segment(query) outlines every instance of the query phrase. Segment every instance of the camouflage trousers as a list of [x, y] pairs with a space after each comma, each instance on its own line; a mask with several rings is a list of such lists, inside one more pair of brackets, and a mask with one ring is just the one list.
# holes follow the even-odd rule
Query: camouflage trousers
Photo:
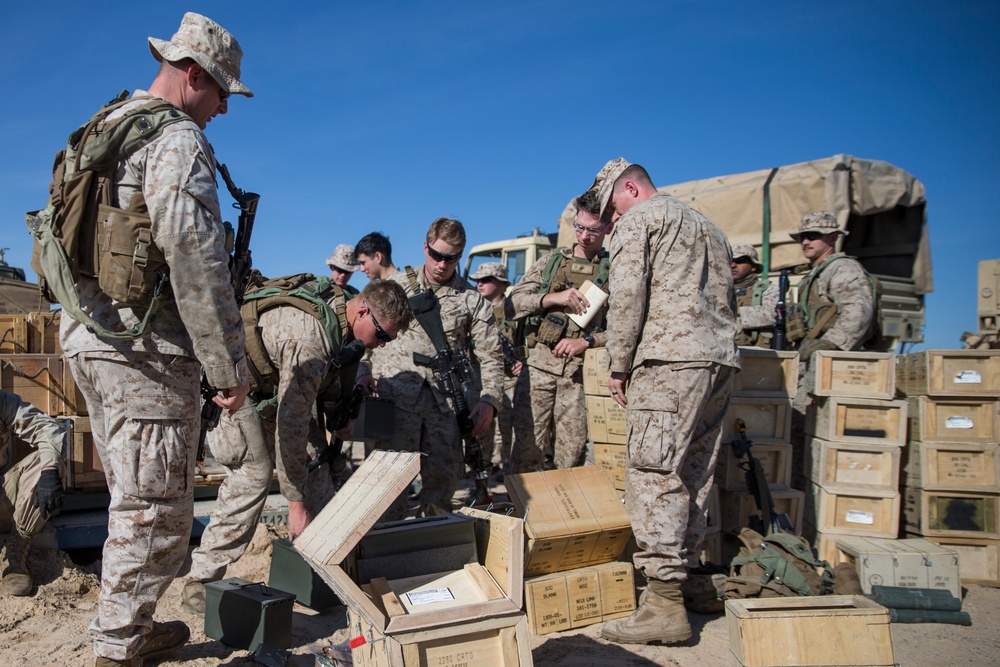
[[[439, 406], [432, 389], [425, 383], [412, 404], [402, 405], [396, 402], [393, 435], [393, 440], [376, 440], [367, 450], [375, 449], [417, 452], [422, 452], [420, 473], [422, 485], [419, 514], [424, 515], [433, 513], [432, 505], [449, 512], [453, 510], [452, 499], [457, 488], [458, 481], [464, 474], [463, 445], [456, 415], [450, 410], [444, 412]], [[383, 520], [393, 520], [403, 518], [406, 507], [405, 491], [383, 515]]]
[[514, 442], [511, 457], [511, 468], [514, 473], [536, 472], [544, 469], [545, 455], [554, 443], [554, 463], [556, 468], [568, 468], [583, 465], [586, 453], [587, 433], [587, 418], [581, 364], [567, 365], [568, 376], [553, 374], [537, 368], [525, 366], [517, 380], [514, 396]]
[[638, 547], [633, 559], [634, 567], [648, 578], [664, 581], [684, 581], [689, 568], [697, 566], [707, 522], [706, 507], [721, 442], [723, 420], [727, 410], [735, 368], [706, 362], [645, 364], [633, 370], [627, 390], [628, 461], [625, 482], [625, 502]]
[[510, 470], [510, 460], [513, 437], [513, 400], [516, 383], [516, 378], [505, 378], [504, 391], [501, 403], [487, 433], [482, 438], [484, 459], [504, 472]]
[[[249, 396], [242, 408], [232, 417], [222, 416], [218, 426], [209, 435], [209, 445], [213, 458], [226, 469], [227, 476], [220, 486], [215, 506], [199, 545], [192, 553], [192, 564], [187, 580], [209, 582], [222, 579], [229, 565], [241, 557], [251, 543], [272, 485], [275, 455], [274, 422], [263, 422], [256, 411], [256, 401]], [[307, 511], [314, 517], [333, 496], [333, 486], [328, 466], [323, 465], [310, 473], [305, 498]], [[313, 418], [309, 426], [309, 438], [306, 448], [309, 458], [316, 456], [319, 448], [325, 445], [325, 433]]]
[[74, 379], [88, 406], [94, 442], [104, 468], [111, 497], [108, 512], [108, 538], [104, 544], [98, 614], [89, 627], [96, 655], [124, 662], [137, 653], [150, 629], [157, 603], [184, 562], [191, 533], [193, 513], [193, 483], [199, 427], [200, 367], [196, 360], [184, 357], [132, 351], [82, 353], [69, 359]]
[[40, 531], [45, 523], [38, 508], [34, 507], [34, 496], [39, 480], [42, 467], [40, 453], [33, 451], [2, 475], [0, 482], [0, 534], [9, 534], [15, 531], [23, 537], [32, 537]]

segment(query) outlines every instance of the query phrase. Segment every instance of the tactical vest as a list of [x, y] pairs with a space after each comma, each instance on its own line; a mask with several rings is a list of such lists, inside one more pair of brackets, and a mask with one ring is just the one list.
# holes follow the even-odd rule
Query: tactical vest
[[[551, 253], [541, 275], [541, 282], [537, 294], [543, 295], [572, 288], [579, 288], [588, 280], [604, 291], [609, 278], [610, 261], [608, 253], [603, 250], [598, 254], [599, 262], [582, 261], [572, 257], [564, 257], [560, 247]], [[586, 333], [571, 320], [561, 306], [554, 306], [543, 313], [530, 316], [525, 320], [525, 342], [530, 349], [540, 342], [552, 341], [557, 338], [578, 338]], [[543, 327], [547, 327], [546, 316], [553, 314], [565, 322], [565, 327], [561, 334], [545, 334]], [[598, 320], [596, 324], [592, 321], [589, 330], [601, 330], [604, 323]], [[542, 336], [538, 334], [543, 329]]]
[[[800, 305], [807, 333], [804, 340], [816, 339], [835, 326], [839, 316], [839, 311], [835, 303], [820, 296], [818, 277], [834, 262], [841, 259], [852, 259], [842, 253], [836, 253], [823, 260], [814, 272], [813, 270], [798, 287], [799, 295], [805, 294], [804, 298], [800, 297]], [[873, 304], [873, 317], [866, 336], [861, 343], [861, 348], [870, 348], [876, 346], [881, 340], [881, 301], [882, 291], [881, 282], [862, 267], [863, 272], [868, 281], [872, 292]]]
[[[123, 208], [116, 204], [113, 190], [115, 173], [119, 164], [160, 136], [166, 126], [190, 118], [166, 100], [151, 98], [111, 120], [107, 117], [124, 106], [136, 102], [124, 91], [68, 137], [66, 148], [56, 154], [46, 208], [25, 215], [29, 231], [35, 237], [31, 265], [40, 278], [40, 286], [49, 300], [61, 304], [68, 315], [85, 324], [101, 337], [125, 340], [140, 338], [147, 332], [153, 315], [169, 297], [168, 268], [161, 250], [152, 241], [150, 215], [140, 191]], [[97, 278], [100, 289], [109, 297], [126, 306], [147, 309], [139, 323], [124, 331], [107, 331], [82, 310], [76, 285], [81, 276]]]
[[[325, 277], [317, 277], [309, 273], [266, 279], [255, 270], [241, 308], [246, 340], [246, 355], [250, 372], [250, 391], [258, 400], [258, 411], [263, 418], [276, 404], [276, 394], [279, 381], [279, 371], [272, 361], [265, 347], [259, 322], [261, 314], [279, 306], [292, 306], [316, 318], [324, 330], [332, 355], [336, 356], [348, 334], [348, 322], [346, 314], [346, 298], [343, 290]], [[328, 372], [323, 381], [321, 391], [332, 382], [334, 372]]]
[[[765, 292], [770, 284], [766, 278], [758, 277], [755, 281], [745, 286], [735, 288], [735, 293], [738, 313], [741, 308], [754, 306], [760, 306]], [[771, 333], [754, 330], [749, 332], [742, 329], [736, 335], [736, 344], [740, 346], [751, 346], [770, 347]]]

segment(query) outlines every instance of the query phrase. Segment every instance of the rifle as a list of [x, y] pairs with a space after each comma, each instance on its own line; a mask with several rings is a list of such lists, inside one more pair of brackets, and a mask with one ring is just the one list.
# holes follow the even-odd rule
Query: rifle
[[489, 474], [481, 446], [472, 434], [473, 426], [470, 416], [471, 412], [465, 397], [465, 386], [474, 381], [472, 365], [464, 349], [452, 350], [446, 340], [440, 318], [440, 305], [432, 291], [423, 290], [410, 297], [410, 305], [415, 317], [424, 329], [436, 350], [435, 356], [431, 357], [413, 352], [414, 363], [431, 369], [436, 383], [441, 391], [451, 398], [465, 447], [464, 461], [472, 470], [477, 489], [477, 500], [479, 504], [489, 504], [492, 500], [487, 481]]
[[[233, 182], [226, 165], [219, 163], [218, 169], [224, 180], [231, 195], [236, 200], [232, 207], [240, 209], [238, 228], [235, 238], [233, 255], [230, 259], [230, 276], [237, 307], [241, 306], [251, 273], [252, 265], [252, 254], [249, 246], [260, 195], [240, 189]], [[221, 414], [221, 408], [211, 399], [218, 394], [218, 389], [212, 387], [203, 370], [201, 378], [201, 393], [203, 402], [201, 414], [201, 427], [196, 457], [198, 463], [203, 462], [205, 457], [207, 433], [217, 427]]]
[[791, 269], [786, 268], [780, 270], [779, 283], [779, 297], [775, 309], [775, 318], [774, 333], [772, 341], [772, 349], [777, 350], [784, 350], [787, 348], [786, 331], [786, 324], [787, 312], [786, 301], [789, 288], [789, 276]]
[[514, 365], [519, 361], [523, 361], [526, 357], [523, 346], [515, 346], [512, 340], [500, 331], [499, 335], [503, 357], [504, 366], [506, 370], [511, 371]]
[[[334, 461], [342, 455], [343, 441], [334, 434], [358, 417], [362, 405], [366, 397], [365, 391], [361, 386], [355, 385], [351, 393], [337, 401], [328, 410], [322, 403], [322, 397], [318, 406], [317, 413], [324, 416], [327, 431], [334, 435], [333, 443], [325, 448], [313, 459], [308, 462], [306, 469], [310, 472], [326, 463]], [[330, 362], [337, 369], [356, 363], [365, 352], [364, 344], [360, 340], [355, 340], [342, 347], [336, 358]]]
[[763, 470], [750, 451], [754, 442], [746, 437], [746, 425], [743, 419], [737, 417], [736, 424], [738, 438], [731, 443], [735, 454], [738, 458], [746, 457], [747, 461], [739, 463], [740, 468], [744, 470], [747, 487], [761, 512], [761, 517], [751, 516], [749, 522], [750, 528], [764, 536], [778, 532], [789, 532], [794, 533], [794, 527], [786, 513], [776, 513], [768, 483]]

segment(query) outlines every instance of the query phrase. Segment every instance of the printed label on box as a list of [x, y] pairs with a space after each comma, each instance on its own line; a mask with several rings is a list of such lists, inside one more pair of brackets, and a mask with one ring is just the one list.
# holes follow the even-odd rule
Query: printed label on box
[[979, 372], [972, 370], [965, 370], [954, 376], [954, 382], [957, 384], [964, 384], [968, 383], [973, 384], [982, 384], [982, 378]]
[[449, 588], [440, 588], [436, 589], [430, 589], [410, 592], [406, 594], [411, 606], [415, 606], [439, 602], [454, 600], [454, 596]]
[[849, 510], [846, 514], [845, 521], [852, 523], [856, 523], [868, 525], [874, 525], [874, 517], [873, 513], [856, 510]]
[[949, 429], [970, 429], [974, 428], [974, 421], [970, 418], [966, 416], [953, 416], [948, 418], [945, 423], [945, 427]]

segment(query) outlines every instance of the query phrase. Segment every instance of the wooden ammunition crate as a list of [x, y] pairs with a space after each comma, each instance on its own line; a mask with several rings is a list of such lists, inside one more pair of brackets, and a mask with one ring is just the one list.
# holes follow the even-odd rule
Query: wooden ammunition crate
[[525, 602], [529, 630], [537, 635], [580, 627], [629, 615], [636, 609], [633, 569], [631, 563], [613, 562], [600, 565], [540, 576], [525, 581]]
[[790, 442], [791, 432], [791, 398], [769, 398], [733, 397], [723, 423], [723, 442], [729, 443], [737, 439], [736, 420], [743, 419], [746, 424], [747, 436], [757, 444], [778, 444]]
[[799, 371], [798, 356], [797, 352], [771, 350], [754, 347], [740, 347], [741, 371], [735, 374], [732, 396], [773, 398], [792, 397], [796, 395]]
[[829, 441], [809, 436], [806, 441], [806, 454], [804, 458], [805, 476], [813, 482], [827, 489], [840, 491], [857, 490], [898, 491], [901, 454], [901, 447], [876, 441], [866, 444], [862, 443]]
[[935, 536], [926, 539], [953, 550], [957, 553], [959, 561], [959, 571], [962, 584], [984, 585], [994, 587], [1000, 587], [1000, 539], [982, 539]]
[[908, 413], [907, 401], [830, 396], [818, 399], [815, 403], [807, 408], [805, 433], [830, 441], [868, 443], [876, 439], [881, 440], [885, 444], [901, 445], [905, 444]]
[[584, 354], [583, 371], [584, 394], [589, 395], [611, 397], [607, 382], [610, 378], [610, 372], [607, 368], [607, 353], [605, 348], [591, 348], [586, 350]]
[[897, 357], [897, 389], [908, 396], [925, 395], [940, 397], [1000, 397], [1000, 350], [928, 350]]
[[[723, 491], [721, 497], [722, 531], [729, 533], [738, 533], [741, 528], [749, 526], [749, 520], [752, 515], [760, 516], [760, 512], [751, 493], [747, 491], [739, 492], [733, 492]], [[782, 489], [772, 488], [770, 491], [776, 514], [787, 514], [797, 534], [801, 534], [803, 525], [804, 507], [804, 492], [794, 489]]]
[[69, 434], [66, 456], [67, 464], [67, 475], [66, 484], [69, 489], [86, 489], [105, 488], [107, 484], [104, 469], [94, 443], [91, 428], [89, 416], [70, 416], [65, 418], [69, 428]]
[[704, 535], [701, 551], [699, 558], [702, 564], [710, 564], [728, 566], [728, 563], [723, 563], [722, 548], [722, 533], [718, 531]]
[[896, 538], [899, 531], [901, 496], [899, 492], [887, 491], [833, 491], [816, 484], [811, 484], [807, 494], [807, 522], [815, 526], [818, 531], [829, 534], [851, 535]]
[[924, 396], [910, 398], [910, 423], [909, 436], [912, 441], [975, 443], [997, 443], [1000, 439], [1000, 401], [993, 399], [934, 399]]
[[904, 462], [903, 479], [906, 486], [936, 491], [957, 491], [991, 493], [1000, 493], [1000, 479], [997, 474], [1000, 467], [1000, 445], [989, 443], [939, 443], [912, 441], [903, 451]]
[[596, 465], [604, 470], [615, 489], [622, 493], [625, 489], [625, 473], [627, 462], [627, 444], [599, 443], [594, 442], [594, 460]]
[[[778, 488], [785, 488], [791, 484], [792, 466], [792, 445], [788, 443], [778, 444], [756, 444], [749, 450], [763, 471], [769, 485]], [[731, 442], [723, 442], [718, 460], [716, 478], [723, 490], [730, 491], [743, 491], [747, 490], [745, 472], [739, 465], [746, 462], [746, 457], [737, 458]]]
[[818, 396], [836, 396], [862, 398], [893, 399], [895, 395], [895, 356], [891, 353], [828, 351], [817, 351], [812, 357], [812, 362], [815, 366], [814, 385], [810, 392]]
[[28, 333], [28, 343], [29, 351], [34, 354], [61, 354], [62, 352], [59, 342], [59, 332], [61, 309], [51, 311], [40, 311], [29, 313], [26, 318]]
[[0, 314], [0, 354], [25, 354], [29, 353], [27, 321], [25, 315], [17, 314]]
[[995, 539], [1000, 538], [1000, 494], [979, 494], [948, 491], [930, 491], [909, 487], [905, 491], [905, 530], [925, 536], [984, 538]]
[[829, 596], [758, 599], [737, 599], [725, 601], [726, 619], [731, 650], [737, 665], [744, 667], [777, 667], [781, 666], [812, 667], [839, 665], [862, 665], [874, 667], [895, 667], [890, 631], [888, 610], [863, 596]]
[[621, 444], [627, 444], [627, 432], [625, 411], [613, 398], [598, 396], [586, 396], [585, 399], [588, 418], [588, 431], [590, 442]]
[[852, 565], [858, 573], [864, 593], [870, 594], [873, 585], [893, 586], [907, 588], [926, 588], [946, 590], [956, 597], [961, 598], [961, 589], [959, 571], [959, 556], [955, 550], [935, 543], [923, 538], [893, 539], [837, 536], [836, 546], [842, 560]]
[[[420, 471], [419, 453], [375, 451], [371, 454], [297, 539], [293, 545], [348, 607], [352, 636], [363, 636], [367, 643], [353, 650], [353, 664], [384, 667], [416, 667], [429, 664], [460, 664], [460, 659], [470, 663], [525, 667], [532, 665], [526, 620], [522, 611], [523, 589], [524, 524], [521, 519], [464, 507], [459, 514], [474, 520], [475, 562], [467, 562], [462, 568], [399, 578], [390, 568], [401, 563], [396, 557], [380, 561], [358, 555], [358, 546], [369, 534], [378, 519]], [[362, 563], [370, 570], [382, 567], [383, 572], [373, 572], [366, 582], [360, 575]], [[432, 569], [439, 561], [424, 557], [419, 563]], [[413, 557], [406, 564], [419, 560]]]
[[74, 382], [68, 365], [62, 356], [55, 355], [11, 354], [0, 357], [0, 389], [16, 394], [39, 409], [53, 416], [87, 414], [86, 405]]
[[525, 518], [525, 528], [528, 539], [524, 570], [527, 577], [615, 561], [619, 558], [631, 534], [631, 524], [624, 506], [605, 473], [594, 465], [507, 476], [504, 481], [516, 515]]

